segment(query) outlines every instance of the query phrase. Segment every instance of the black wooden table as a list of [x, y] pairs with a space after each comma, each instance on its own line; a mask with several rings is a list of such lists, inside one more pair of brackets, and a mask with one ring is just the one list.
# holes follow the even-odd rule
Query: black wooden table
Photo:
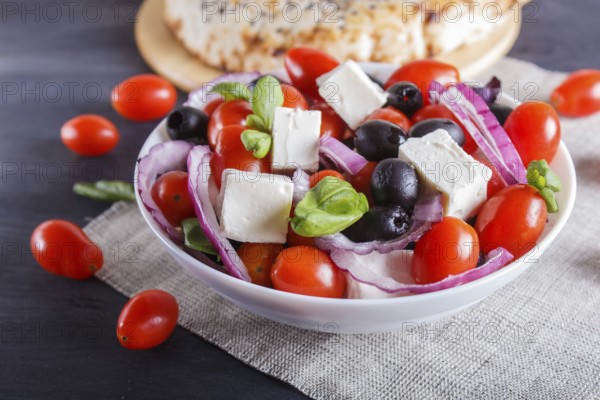
[[[75, 197], [70, 190], [75, 180], [132, 179], [133, 160], [153, 124], [130, 123], [115, 114], [108, 101], [111, 87], [122, 78], [149, 70], [137, 52], [133, 37], [134, 22], [131, 17], [139, 2], [77, 1], [73, 2], [15, 1], [5, 0], [0, 5], [0, 167], [0, 399], [128, 399], [132, 398], [289, 399], [306, 398], [294, 389], [251, 368], [179, 327], [165, 345], [147, 352], [128, 352], [118, 344], [114, 332], [116, 319], [127, 298], [97, 280], [77, 282], [53, 276], [43, 271], [32, 259], [28, 243], [32, 229], [42, 221], [53, 218], [67, 218], [81, 225], [107, 208], [106, 204]], [[538, 63], [543, 67], [567, 71], [587, 67], [600, 68], [599, 27], [600, 3], [596, 0], [545, 0], [530, 9], [521, 37], [510, 55]], [[61, 123], [74, 116], [89, 112], [106, 115], [117, 124], [122, 136], [120, 146], [108, 156], [97, 159], [81, 159], [63, 147], [58, 135]]]

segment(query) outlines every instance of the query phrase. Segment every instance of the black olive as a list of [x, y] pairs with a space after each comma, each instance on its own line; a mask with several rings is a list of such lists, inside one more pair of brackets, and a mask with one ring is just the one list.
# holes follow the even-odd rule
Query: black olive
[[342, 232], [346, 237], [355, 242], [367, 242], [377, 240], [389, 240], [394, 239], [407, 232], [411, 225], [411, 218], [399, 205], [382, 205], [371, 208], [362, 218]]
[[188, 140], [193, 139], [201, 144], [207, 144], [207, 130], [209, 121], [209, 117], [203, 111], [187, 106], [180, 106], [174, 110], [168, 115], [166, 124], [169, 137], [173, 140]]
[[508, 117], [511, 113], [513, 109], [507, 106], [502, 105], [495, 103], [491, 105], [490, 106], [490, 110], [495, 116], [500, 124], [500, 125], [504, 125]]
[[465, 137], [462, 128], [452, 120], [441, 118], [431, 118], [418, 122], [411, 127], [408, 133], [410, 137], [422, 137], [438, 129], [442, 129], [448, 132], [451, 137], [461, 148], [465, 142]]
[[419, 180], [415, 169], [408, 163], [397, 158], [382, 160], [375, 168], [371, 180], [371, 191], [373, 199], [376, 204], [389, 204], [398, 205], [408, 212], [412, 211], [418, 198], [419, 190]]
[[406, 134], [404, 130], [398, 126], [390, 122], [382, 120], [370, 120], [359, 126], [355, 133], [354, 144], [357, 152], [370, 161], [379, 161], [388, 158], [397, 157], [399, 146], [405, 142], [406, 138]]
[[398, 82], [387, 89], [388, 95], [387, 105], [391, 106], [404, 113], [410, 119], [419, 109], [423, 107], [423, 95], [417, 86], [410, 82]]

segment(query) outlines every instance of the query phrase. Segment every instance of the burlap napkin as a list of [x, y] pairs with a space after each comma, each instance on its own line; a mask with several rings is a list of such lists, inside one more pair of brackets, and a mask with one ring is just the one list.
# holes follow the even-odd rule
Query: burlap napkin
[[[119, 291], [130, 296], [144, 289], [161, 288], [173, 293], [178, 299], [181, 309], [180, 324], [243, 361], [263, 372], [288, 382], [315, 399], [463, 399], [470, 398], [577, 399], [600, 398], [600, 248], [597, 243], [600, 234], [600, 152], [600, 114], [589, 118], [563, 121], [563, 136], [575, 160], [579, 180], [576, 206], [571, 219], [562, 233], [540, 261], [517, 280], [479, 304], [451, 318], [436, 323], [407, 325], [407, 329], [393, 333], [369, 335], [334, 335], [305, 331], [277, 324], [251, 314], [224, 300], [203, 284], [185, 273], [170, 257], [145, 225], [135, 205], [117, 204], [89, 224], [86, 229], [91, 238], [102, 245], [108, 257], [98, 277]], [[550, 91], [564, 76], [542, 70], [533, 65], [512, 59], [504, 59], [492, 71], [502, 79], [505, 90], [517, 97], [547, 98]]]

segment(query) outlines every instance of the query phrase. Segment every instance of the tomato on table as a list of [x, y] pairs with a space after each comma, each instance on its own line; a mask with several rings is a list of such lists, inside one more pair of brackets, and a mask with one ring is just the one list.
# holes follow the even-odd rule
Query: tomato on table
[[100, 156], [109, 152], [118, 144], [120, 137], [118, 130], [114, 124], [106, 118], [99, 115], [91, 114], [85, 114], [73, 118], [64, 123], [60, 131], [61, 139], [65, 146], [77, 154], [83, 156]]
[[321, 99], [316, 82], [317, 78], [339, 66], [339, 62], [330, 55], [318, 49], [306, 47], [296, 47], [289, 50], [284, 57], [284, 66], [293, 84], [305, 94], [314, 99]]
[[551, 99], [551, 103], [559, 113], [571, 117], [577, 117], [589, 115], [600, 111], [600, 70], [587, 69], [574, 72], [568, 76], [566, 80], [562, 83], [552, 92]]
[[253, 283], [266, 287], [271, 287], [273, 286], [270, 275], [272, 266], [276, 258], [283, 249], [282, 244], [264, 243], [243, 243], [237, 250], [238, 255], [246, 267]]
[[511, 112], [504, 125], [506, 131], [521, 158], [525, 167], [533, 160], [546, 160], [549, 164], [556, 154], [561, 138], [561, 128], [559, 119], [557, 113], [549, 104], [541, 102], [526, 102], [518, 106]]
[[310, 110], [314, 110], [321, 111], [321, 126], [320, 137], [327, 136], [340, 140], [343, 140], [347, 129], [347, 125], [341, 118], [327, 103], [317, 102], [310, 107]]
[[101, 269], [103, 264], [103, 253], [99, 246], [90, 240], [80, 227], [68, 221], [62, 220], [49, 220], [36, 227], [31, 235], [30, 242], [31, 251], [35, 259], [46, 271], [73, 279], [78, 280], [88, 279]]
[[217, 138], [221, 130], [225, 127], [231, 125], [246, 125], [246, 119], [248, 115], [252, 114], [252, 109], [250, 104], [244, 100], [233, 100], [224, 102], [218, 106], [216, 108], [211, 115], [208, 127], [208, 141], [210, 146], [214, 149], [217, 143]]
[[469, 154], [473, 154], [479, 147], [462, 123], [448, 108], [441, 104], [432, 104], [423, 107], [415, 113], [411, 119], [413, 125], [426, 119], [439, 118], [445, 118], [454, 121], [462, 130], [465, 138], [465, 142], [462, 149]]
[[303, 95], [297, 88], [292, 85], [281, 83], [280, 85], [284, 96], [284, 101], [282, 107], [291, 108], [299, 108], [303, 110], [309, 110], [309, 105], [306, 99]]
[[332, 298], [341, 298], [344, 294], [346, 286], [346, 279], [343, 273], [335, 264], [327, 253], [314, 247], [302, 246], [288, 247], [278, 255], [271, 270], [271, 279], [276, 290], [312, 296]]
[[122, 346], [128, 349], [137, 350], [143, 350], [152, 348], [157, 346], [164, 342], [173, 332], [176, 326], [179, 313], [179, 308], [176, 300], [170, 293], [160, 290], [147, 290], [139, 293], [126, 303], [118, 318], [116, 333], [118, 339]]
[[357, 173], [350, 177], [350, 182], [356, 191], [362, 193], [366, 196], [370, 206], [372, 206], [375, 204], [372, 197], [371, 188], [371, 182], [374, 171], [377, 166], [378, 162], [370, 161]]
[[382, 108], [376, 110], [364, 119], [363, 123], [370, 120], [384, 120], [392, 123], [401, 127], [404, 131], [408, 132], [408, 131], [412, 125], [409, 118], [405, 114], [398, 110], [390, 106]]
[[536, 189], [528, 185], [519, 184], [504, 188], [486, 201], [476, 219], [475, 228], [478, 233], [482, 249], [486, 253], [498, 247], [502, 247], [508, 250], [517, 258], [521, 257], [535, 246], [542, 233], [546, 223], [547, 215], [547, 205]]
[[480, 243], [476, 232], [472, 227], [462, 220], [454, 217], [445, 217], [441, 222], [434, 224], [430, 230], [418, 240], [415, 246], [411, 267], [413, 277], [418, 284], [426, 284], [440, 281], [451, 275], [456, 275], [475, 268], [479, 258]]
[[126, 118], [136, 121], [149, 121], [159, 119], [167, 115], [176, 104], [177, 96], [176, 90], [172, 84], [163, 78], [153, 74], [143, 74], [131, 77], [119, 83], [113, 90], [111, 94], [112, 106], [119, 114]]
[[170, 224], [177, 227], [181, 224], [182, 220], [195, 217], [195, 213], [193, 205], [188, 192], [188, 173], [181, 171], [171, 171], [160, 176], [153, 185], [151, 189], [151, 196]]
[[309, 177], [309, 184], [310, 188], [312, 188], [316, 186], [320, 181], [329, 177], [336, 178], [341, 180], [345, 180], [344, 176], [340, 173], [338, 171], [332, 170], [322, 170], [315, 173]]

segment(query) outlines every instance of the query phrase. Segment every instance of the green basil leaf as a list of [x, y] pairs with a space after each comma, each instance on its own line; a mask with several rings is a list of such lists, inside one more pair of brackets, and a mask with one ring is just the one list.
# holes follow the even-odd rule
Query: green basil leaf
[[247, 150], [253, 152], [254, 157], [259, 158], [263, 158], [269, 153], [271, 146], [272, 141], [272, 137], [268, 134], [259, 131], [253, 130], [246, 130], [242, 133], [241, 138], [242, 142]]
[[216, 93], [221, 95], [226, 101], [235, 100], [245, 100], [250, 102], [252, 98], [252, 94], [245, 84], [237, 82], [223, 82], [214, 86], [210, 91], [212, 93]]
[[199, 251], [204, 253], [218, 256], [218, 253], [210, 241], [206, 238], [197, 218], [190, 218], [182, 221], [181, 225], [184, 235], [184, 240], [185, 246], [191, 249]]
[[294, 216], [291, 220], [292, 229], [298, 234], [305, 237], [317, 237], [335, 234], [345, 229], [360, 219], [369, 209], [368, 202], [364, 194], [356, 192], [350, 183], [334, 177], [330, 177], [322, 180], [313, 189], [309, 190], [305, 196], [297, 205], [294, 212]]
[[257, 83], [253, 91], [252, 98], [252, 107], [253, 113], [259, 116], [262, 120], [266, 129], [266, 132], [270, 133], [272, 129], [275, 109], [283, 105], [284, 99], [282, 90], [278, 80], [272, 76], [267, 75], [261, 78]]
[[266, 132], [267, 130], [262, 119], [262, 118], [257, 115], [253, 114], [251, 114], [247, 116], [246, 120], [246, 124], [248, 128], [256, 130], [262, 132]]
[[122, 201], [135, 201], [135, 196], [133, 184], [121, 181], [99, 181], [94, 183], [78, 182], [73, 185], [73, 190], [76, 194], [93, 199], [98, 200], [111, 202]]

